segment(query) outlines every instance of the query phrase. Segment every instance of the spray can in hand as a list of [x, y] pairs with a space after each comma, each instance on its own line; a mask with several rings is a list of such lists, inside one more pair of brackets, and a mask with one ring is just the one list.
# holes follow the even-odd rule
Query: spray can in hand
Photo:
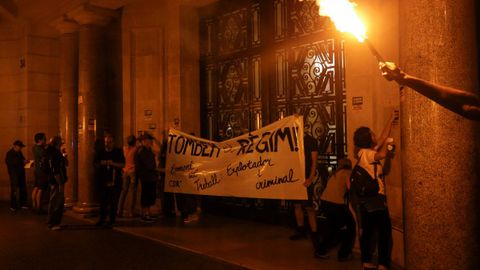
[[395, 144], [393, 144], [394, 140], [394, 139], [390, 137], [386, 139], [387, 147], [388, 152], [392, 154], [395, 154]]

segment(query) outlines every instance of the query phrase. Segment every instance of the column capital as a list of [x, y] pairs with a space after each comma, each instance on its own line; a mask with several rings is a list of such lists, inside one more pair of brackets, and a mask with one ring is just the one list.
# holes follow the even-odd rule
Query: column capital
[[114, 10], [122, 7], [126, 5], [131, 2], [133, 1], [131, 0], [89, 0], [89, 3], [95, 6], [105, 8], [112, 9]]
[[114, 10], [100, 7], [92, 5], [87, 3], [87, 4], [82, 5], [75, 9], [71, 11], [67, 12], [66, 16], [72, 20], [76, 21], [80, 25], [95, 25], [104, 26], [108, 24], [112, 18], [118, 17], [118, 12]]
[[2, 18], [2, 17], [12, 21], [16, 21], [18, 18], [18, 8], [16, 4], [11, 0], [3, 0], [1, 1], [0, 2], [0, 18]]
[[52, 25], [59, 33], [64, 34], [73, 33], [78, 31], [80, 26], [77, 22], [70, 19], [65, 16], [61, 17], [54, 20], [49, 24]]

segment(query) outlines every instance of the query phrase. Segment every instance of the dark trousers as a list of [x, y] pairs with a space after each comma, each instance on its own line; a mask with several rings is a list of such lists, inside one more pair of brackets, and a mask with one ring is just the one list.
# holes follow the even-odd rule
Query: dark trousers
[[53, 185], [51, 185], [49, 206], [48, 209], [48, 224], [49, 226], [53, 226], [61, 224], [62, 216], [63, 218], [64, 207], [64, 203], [65, 199], [64, 196], [63, 185], [61, 186], [57, 184]]
[[156, 201], [157, 191], [157, 182], [155, 181], [141, 181], [141, 196], [140, 203], [142, 208], [148, 208], [154, 205], [155, 205]]
[[175, 202], [174, 193], [166, 192], [164, 192], [163, 201], [163, 207], [164, 215], [169, 216], [175, 216]]
[[27, 198], [26, 183], [25, 174], [19, 173], [17, 174], [11, 174], [10, 177], [11, 192], [10, 201], [10, 207], [16, 209], [20, 206], [17, 204], [18, 199], [21, 207], [22, 206], [26, 206], [27, 202]]
[[196, 209], [196, 196], [191, 194], [182, 194], [178, 193], [176, 194], [177, 202], [178, 206], [181, 211], [182, 215], [182, 218], [186, 218], [190, 215], [195, 213]]
[[100, 206], [100, 222], [104, 222], [106, 219], [108, 213], [110, 223], [115, 223], [116, 217], [119, 198], [120, 192], [120, 187], [113, 186], [109, 187], [108, 187], [103, 186], [101, 191]]
[[[372, 251], [376, 242], [378, 248], [379, 264], [386, 266], [388, 268], [390, 267], [391, 257], [392, 232], [390, 216], [389, 215], [388, 209], [369, 212], [361, 211], [362, 219], [362, 233], [360, 241], [362, 262], [372, 262]], [[373, 241], [376, 234], [377, 234], [376, 241]]]
[[340, 238], [341, 245], [338, 251], [338, 257], [340, 258], [347, 257], [352, 251], [356, 234], [356, 224], [352, 214], [346, 204], [338, 204], [321, 200], [321, 209], [327, 219], [327, 225], [322, 232], [322, 236], [321, 253], [326, 252], [328, 248], [332, 243], [335, 236], [338, 235]]

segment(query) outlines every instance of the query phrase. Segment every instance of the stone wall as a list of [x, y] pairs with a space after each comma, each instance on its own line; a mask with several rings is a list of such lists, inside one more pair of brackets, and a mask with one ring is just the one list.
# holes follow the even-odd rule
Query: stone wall
[[20, 68], [20, 60], [24, 53], [24, 40], [22, 27], [11, 23], [2, 22], [0, 26], [0, 91], [1, 95], [0, 104], [0, 154], [2, 158], [2, 165], [0, 165], [0, 195], [3, 200], [9, 198], [9, 184], [7, 172], [3, 159], [6, 152], [12, 146], [12, 142], [17, 138], [26, 139], [26, 135], [20, 132], [18, 128], [20, 125], [20, 116], [25, 117], [18, 111], [21, 106], [25, 107], [25, 100], [23, 92], [25, 88], [24, 84], [25, 78], [25, 68]]
[[122, 98], [123, 93], [122, 80], [122, 38], [121, 19], [120, 17], [113, 20], [107, 27], [106, 42], [107, 42], [106, 51], [106, 59], [107, 64], [106, 73], [107, 82], [106, 83], [108, 100], [110, 104], [107, 108], [107, 126], [110, 132], [112, 132], [115, 136], [115, 142], [119, 147], [124, 142], [123, 137], [123, 102]]
[[166, 80], [165, 76], [164, 21], [161, 11], [163, 6], [154, 3], [156, 1], [142, 1], [139, 3], [128, 5], [123, 9], [122, 22], [122, 34], [123, 90], [123, 101], [124, 123], [123, 127], [124, 135], [135, 134], [144, 131], [148, 131], [158, 137], [165, 125], [165, 109], [166, 103], [165, 96]]
[[145, 0], [129, 4], [123, 8], [122, 22], [123, 50], [123, 89], [124, 135], [133, 134], [143, 131], [148, 131], [160, 139], [164, 138], [165, 132], [170, 128], [179, 128], [187, 132], [194, 132], [198, 134], [200, 127], [198, 61], [198, 45], [196, 11], [188, 7], [181, 7], [178, 2], [170, 1], [166, 4], [162, 4], [157, 1]]
[[[387, 81], [382, 77], [378, 68], [378, 62], [365, 43], [360, 43], [352, 36], [345, 34], [346, 76], [347, 108], [347, 138], [348, 156], [353, 160], [354, 153], [353, 134], [356, 129], [361, 126], [370, 127], [379, 137], [393, 110], [400, 110], [400, 91], [396, 84]], [[369, 39], [372, 44], [387, 61], [399, 62], [398, 1], [383, 1], [379, 0], [369, 1], [363, 1], [357, 1], [358, 5], [357, 10], [366, 26]], [[388, 204], [393, 226], [393, 246], [392, 259], [395, 264], [404, 266], [404, 249], [403, 234], [404, 230], [402, 190], [400, 123], [393, 125], [391, 135], [396, 141], [396, 155], [391, 161], [391, 169], [386, 178]], [[353, 106], [353, 98], [362, 98], [363, 104]]]
[[[58, 133], [59, 80], [58, 59], [58, 41], [53, 30], [48, 27], [40, 27], [36, 25], [31, 25], [18, 21], [9, 22], [1, 21], [0, 26], [0, 86], [0, 92], [2, 97], [0, 101], [0, 153], [4, 155], [15, 139], [20, 139], [27, 145], [22, 151], [27, 159], [33, 158], [31, 151], [34, 134], [38, 132], [44, 132], [50, 137]], [[0, 165], [0, 199], [9, 199], [9, 181], [5, 165]], [[30, 191], [33, 183], [33, 174], [27, 169], [27, 182]]]
[[[106, 87], [112, 98], [108, 100], [113, 103], [108, 112], [116, 117], [111, 118], [109, 129], [117, 135], [117, 144], [128, 135], [148, 131], [158, 138], [163, 139], [168, 128], [178, 128], [186, 132], [200, 134], [200, 96], [198, 24], [195, 3], [189, 6], [181, 5], [176, 1], [141, 0], [131, 2], [123, 7], [120, 20], [111, 22], [106, 41], [110, 43], [106, 63], [108, 67]], [[58, 132], [58, 98], [59, 79], [58, 60], [59, 50], [58, 38], [51, 28], [1, 21], [0, 26], [0, 81], [2, 98], [0, 102], [0, 153], [5, 153], [17, 137], [28, 143], [24, 152], [29, 158], [34, 132], [45, 131], [49, 137]], [[360, 126], [369, 126], [379, 135], [392, 110], [399, 109], [400, 94], [396, 85], [386, 81], [380, 76], [376, 61], [366, 46], [345, 35], [347, 107], [347, 141], [349, 157], [353, 157], [353, 131]], [[399, 62], [398, 1], [358, 1], [359, 13], [364, 14], [370, 40], [385, 58]], [[394, 230], [393, 262], [404, 266], [403, 235], [403, 207], [400, 157], [401, 153], [400, 128], [398, 123], [391, 132], [397, 143], [397, 154], [393, 160], [391, 172], [387, 177], [387, 191]], [[0, 166], [0, 199], [8, 199], [9, 186], [5, 166]], [[362, 97], [363, 104], [353, 107], [352, 102], [354, 97]]]

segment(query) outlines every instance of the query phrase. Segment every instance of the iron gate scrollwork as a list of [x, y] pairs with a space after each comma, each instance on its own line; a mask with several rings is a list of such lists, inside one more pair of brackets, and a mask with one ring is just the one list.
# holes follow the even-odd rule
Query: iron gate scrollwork
[[[334, 169], [337, 159], [346, 155], [345, 120], [345, 90], [343, 45], [329, 21], [318, 15], [318, 8], [313, 1], [283, 0], [253, 0], [251, 1], [221, 1], [199, 10], [201, 43], [202, 136], [209, 139], [222, 140], [240, 135], [286, 116], [296, 113], [304, 116], [305, 131], [318, 140], [320, 154], [318, 163]], [[285, 212], [289, 206], [285, 201], [214, 197], [209, 199], [208, 208], [227, 214], [232, 214], [266, 220]]]

